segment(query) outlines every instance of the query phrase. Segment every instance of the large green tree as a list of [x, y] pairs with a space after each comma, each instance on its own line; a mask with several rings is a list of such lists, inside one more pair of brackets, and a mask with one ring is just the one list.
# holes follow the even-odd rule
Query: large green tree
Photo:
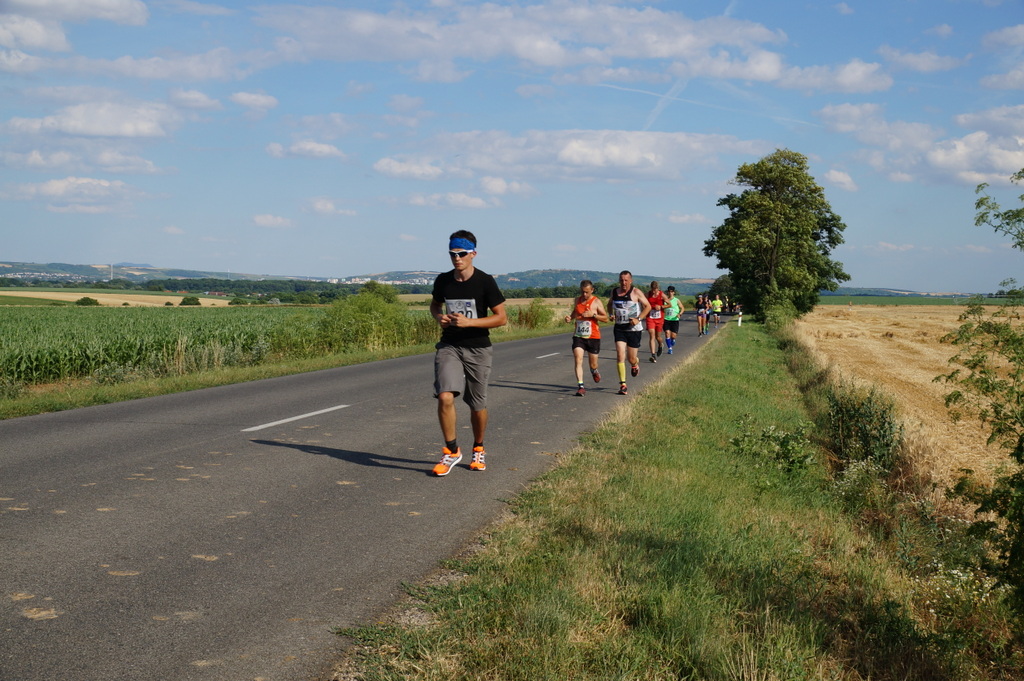
[[740, 194], [730, 194], [719, 200], [718, 205], [729, 209], [730, 214], [705, 243], [704, 254], [710, 257], [717, 257], [719, 268], [728, 270], [740, 301], [756, 318], [763, 319], [773, 310], [788, 316], [806, 314], [817, 303], [820, 290], [836, 290], [840, 282], [849, 280], [840, 263], [829, 258], [832, 250], [843, 242], [844, 223], [832, 210], [822, 189], [808, 172], [807, 157], [788, 149], [780, 149], [756, 162], [741, 165], [731, 183], [746, 188]]

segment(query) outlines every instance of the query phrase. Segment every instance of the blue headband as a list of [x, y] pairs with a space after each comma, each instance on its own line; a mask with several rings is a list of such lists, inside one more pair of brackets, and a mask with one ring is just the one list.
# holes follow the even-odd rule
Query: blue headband
[[449, 245], [449, 250], [461, 249], [469, 251], [475, 251], [476, 247], [476, 244], [469, 240], [464, 238], [451, 238]]

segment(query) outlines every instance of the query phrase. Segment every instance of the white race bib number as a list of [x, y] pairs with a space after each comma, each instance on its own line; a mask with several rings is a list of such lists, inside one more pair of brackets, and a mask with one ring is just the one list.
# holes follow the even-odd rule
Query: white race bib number
[[592, 333], [592, 324], [591, 320], [576, 320], [575, 336], [585, 338], [589, 338]]
[[450, 315], [457, 314], [461, 314], [467, 318], [478, 318], [478, 316], [475, 299], [445, 299], [446, 313]]

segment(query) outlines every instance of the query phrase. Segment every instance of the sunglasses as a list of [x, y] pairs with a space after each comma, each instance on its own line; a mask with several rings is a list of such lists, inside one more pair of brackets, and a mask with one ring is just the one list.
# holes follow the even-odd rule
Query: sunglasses
[[460, 258], [458, 259], [466, 258], [472, 251], [449, 251], [450, 257], [455, 258]]

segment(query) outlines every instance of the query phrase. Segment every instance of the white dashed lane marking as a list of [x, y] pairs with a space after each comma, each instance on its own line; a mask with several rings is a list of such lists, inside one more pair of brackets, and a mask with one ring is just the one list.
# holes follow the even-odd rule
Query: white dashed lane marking
[[332, 407], [284, 419], [244, 429], [240, 432], [252, 432], [303, 419], [346, 408], [351, 405], [337, 405]]

